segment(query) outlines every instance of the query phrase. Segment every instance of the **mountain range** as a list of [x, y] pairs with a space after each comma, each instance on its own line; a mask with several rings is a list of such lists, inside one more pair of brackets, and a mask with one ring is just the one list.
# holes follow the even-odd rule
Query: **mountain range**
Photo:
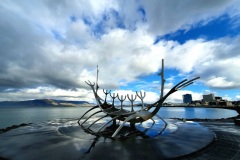
[[17, 101], [4, 101], [0, 102], [0, 107], [40, 107], [63, 106], [71, 107], [84, 106], [90, 106], [94, 105], [86, 101], [67, 101], [63, 100], [45, 99], [37, 99], [35, 100]]

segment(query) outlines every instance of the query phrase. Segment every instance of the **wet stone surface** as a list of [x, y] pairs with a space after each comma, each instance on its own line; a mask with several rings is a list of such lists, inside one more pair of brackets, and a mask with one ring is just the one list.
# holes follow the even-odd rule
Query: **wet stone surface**
[[200, 122], [200, 124], [207, 127], [211, 130], [216, 134], [216, 138], [211, 145], [210, 145], [203, 150], [197, 152], [191, 155], [183, 157], [182, 159], [186, 159], [193, 160], [191, 159], [202, 160], [210, 160], [214, 159], [223, 160], [239, 160], [240, 158], [240, 126], [235, 125], [233, 122]]
[[[0, 134], [0, 157], [8, 159], [68, 159], [116, 159], [165, 159], [174, 158], [195, 152], [206, 146], [214, 140], [214, 134], [209, 129], [197, 123], [189, 122], [183, 122], [176, 120], [167, 120], [168, 126], [162, 135], [158, 135], [161, 130], [160, 130], [163, 125], [161, 121], [156, 121], [153, 128], [150, 121], [137, 126], [140, 131], [148, 130], [144, 133], [147, 137], [136, 134], [129, 137], [123, 140], [117, 140], [101, 137], [97, 137], [91, 134], [84, 132], [82, 128], [78, 126], [76, 119], [60, 119], [43, 123], [33, 124], [26, 126], [17, 128]], [[99, 122], [94, 128], [98, 128], [105, 122]], [[194, 156], [188, 158], [196, 158], [195, 154]]]

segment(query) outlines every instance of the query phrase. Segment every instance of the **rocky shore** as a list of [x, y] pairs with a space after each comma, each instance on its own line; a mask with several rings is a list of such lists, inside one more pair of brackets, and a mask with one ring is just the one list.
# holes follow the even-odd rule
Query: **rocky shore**
[[9, 127], [0, 129], [0, 134], [11, 130], [14, 129], [25, 126], [32, 124], [33, 123], [29, 123], [25, 124], [27, 123], [23, 123], [19, 125], [14, 125]]

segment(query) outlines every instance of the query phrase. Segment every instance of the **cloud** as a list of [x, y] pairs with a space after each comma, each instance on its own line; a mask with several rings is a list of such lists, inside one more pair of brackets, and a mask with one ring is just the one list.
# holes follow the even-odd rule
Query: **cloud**
[[160, 41], [155, 47], [164, 55], [166, 67], [170, 68], [174, 68], [187, 75], [189, 74], [193, 76], [200, 76], [203, 83], [211, 88], [216, 89], [225, 89], [240, 88], [240, 79], [238, 75], [237, 75], [240, 64], [238, 63], [240, 59], [240, 55], [238, 51], [240, 46], [240, 39], [237, 35], [237, 37], [229, 38], [229, 37], [208, 41], [202, 39], [190, 40], [183, 44], [178, 43], [173, 41]]
[[[195, 92], [187, 90], [182, 90], [178, 91], [169, 96], [165, 101], [166, 102], [182, 103], [183, 103], [183, 98], [181, 97], [185, 94], [190, 94], [192, 95], [192, 99], [195, 100], [202, 100], [202, 95], [204, 95], [200, 92]], [[166, 93], [168, 90], [165, 90]]]
[[206, 24], [214, 18], [226, 13], [230, 15], [230, 16], [234, 16], [239, 15], [239, 2], [236, 0], [222, 0], [218, 1], [216, 0], [212, 1], [204, 0], [197, 0], [193, 1], [189, 0], [178, 1], [170, 0], [163, 0], [161, 1], [155, 0], [151, 1], [141, 1], [146, 11], [146, 16], [148, 23], [148, 31], [153, 34], [162, 35], [169, 33], [174, 32], [180, 29], [187, 30], [198, 25], [202, 25]]
[[79, 100], [91, 102], [95, 102], [94, 96], [93, 96], [91, 91], [89, 90], [83, 89], [71, 90], [67, 90], [51, 87], [37, 87], [35, 88], [26, 88], [18, 90], [10, 90], [10, 89], [5, 92], [1, 92], [0, 95], [1, 96], [0, 101], [9, 101], [7, 100], [17, 101], [33, 99], [52, 99], [71, 100]]
[[[212, 88], [217, 88], [227, 89], [240, 87], [240, 80], [237, 74], [239, 66], [239, 37], [225, 38], [209, 41], [202, 39], [190, 40], [183, 44], [173, 41], [162, 40], [154, 44], [156, 36], [166, 34], [181, 29], [189, 29], [198, 23], [205, 24], [215, 17], [224, 14], [228, 14], [236, 18], [239, 14], [238, 1], [190, 1], [186, 0], [181, 2], [169, 1], [111, 1], [107, 0], [99, 1], [62, 1], [37, 1], [31, 2], [26, 1], [5, 1], [0, 4], [1, 21], [0, 26], [0, 88], [1, 94], [7, 94], [4, 99], [10, 98], [15, 99], [31, 99], [31, 92], [33, 97], [55, 97], [57, 93], [61, 96], [66, 96], [76, 95], [75, 91], [87, 92], [89, 88], [84, 81], [88, 80], [95, 81], [96, 77], [96, 67], [97, 63], [100, 69], [99, 80], [100, 88], [112, 88], [118, 90], [122, 84], [126, 85], [130, 82], [137, 81], [142, 76], [146, 76], [159, 71], [161, 67], [161, 59], [164, 58], [166, 68], [175, 69], [183, 75], [190, 76], [201, 76], [201, 82]], [[156, 93], [147, 90], [150, 96], [146, 101], [152, 101], [158, 97]], [[170, 88], [180, 76], [176, 76], [166, 85]], [[83, 94], [81, 98], [92, 100], [87, 94]], [[33, 90], [42, 91], [42, 96]], [[156, 85], [152, 84], [151, 87], [156, 89]], [[175, 99], [180, 100], [180, 96]], [[228, 84], [223, 87], [222, 84]]]
[[236, 97], [236, 99], [240, 99], [240, 95], [236, 95], [235, 99]]
[[222, 99], [230, 101], [233, 101], [235, 98], [228, 96], [230, 95], [225, 94], [222, 98]]
[[208, 85], [215, 88], [235, 88], [240, 86], [240, 85], [239, 83], [226, 81], [226, 77], [216, 77], [218, 78], [214, 78], [208, 81], [207, 84]]

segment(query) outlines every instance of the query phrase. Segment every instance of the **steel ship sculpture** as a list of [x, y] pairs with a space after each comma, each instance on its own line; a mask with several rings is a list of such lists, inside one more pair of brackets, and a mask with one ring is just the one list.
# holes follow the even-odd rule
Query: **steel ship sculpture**
[[[105, 94], [105, 98], [103, 99], [99, 96], [98, 91], [99, 88], [98, 83], [98, 75], [99, 71], [97, 68], [97, 76], [96, 83], [93, 83], [87, 80], [86, 82], [91, 88], [97, 103], [97, 105], [91, 108], [87, 111], [79, 118], [78, 123], [82, 128], [85, 132], [90, 133], [96, 135], [106, 135], [110, 138], [118, 139], [118, 135], [122, 128], [128, 124], [130, 129], [136, 131], [135, 125], [139, 123], [143, 123], [143, 122], [148, 120], [152, 120], [152, 127], [155, 122], [153, 118], [154, 116], [159, 118], [163, 121], [165, 125], [159, 133], [160, 134], [163, 132], [167, 125], [167, 123], [162, 118], [157, 115], [164, 102], [170, 95], [179, 90], [192, 84], [196, 80], [201, 77], [197, 77], [190, 80], [185, 79], [174, 86], [167, 94], [163, 95], [165, 81], [164, 76], [164, 60], [162, 60], [162, 71], [157, 75], [161, 77], [161, 87], [160, 98], [154, 103], [147, 105], [143, 102], [146, 95], [146, 92], [138, 92], [134, 95], [130, 95], [128, 94], [124, 96], [123, 95], [119, 96], [120, 95], [113, 93], [112, 95], [111, 90], [107, 90], [103, 89], [103, 93]], [[108, 121], [96, 130], [92, 129], [93, 125], [105, 118], [108, 118]], [[141, 106], [139, 110], [134, 110], [134, 102], [138, 96], [141, 102]], [[130, 102], [130, 110], [123, 108], [123, 103], [127, 98]], [[93, 121], [90, 121], [91, 118], [98, 113], [103, 113], [104, 115], [98, 118]], [[120, 107], [116, 107], [115, 102], [117, 98], [120, 102]], [[112, 100], [111, 103], [107, 103], [107, 97], [109, 94]], [[108, 133], [104, 132], [107, 127], [108, 129]], [[148, 131], [146, 129], [144, 132]], [[85, 118], [83, 117], [88, 116]]]

